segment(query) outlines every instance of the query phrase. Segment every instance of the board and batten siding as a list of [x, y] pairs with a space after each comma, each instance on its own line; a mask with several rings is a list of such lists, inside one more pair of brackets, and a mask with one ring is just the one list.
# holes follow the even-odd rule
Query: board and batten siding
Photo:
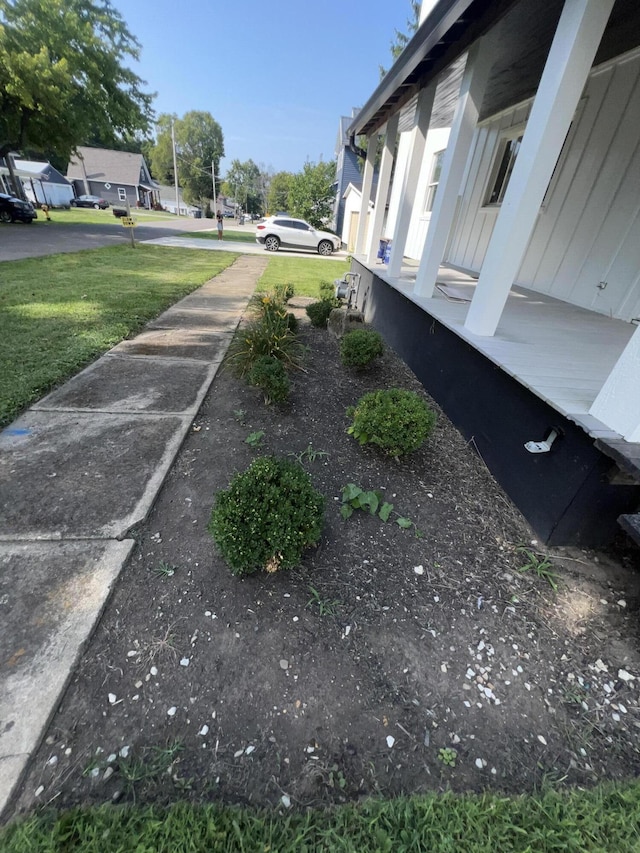
[[[636, 50], [592, 71], [543, 204], [515, 283], [581, 307], [628, 321], [640, 317], [640, 50]], [[525, 125], [532, 105], [530, 100], [478, 125], [467, 167], [458, 215], [450, 241], [446, 260], [453, 265], [472, 272], [480, 271], [499, 209], [483, 205], [503, 133]]]

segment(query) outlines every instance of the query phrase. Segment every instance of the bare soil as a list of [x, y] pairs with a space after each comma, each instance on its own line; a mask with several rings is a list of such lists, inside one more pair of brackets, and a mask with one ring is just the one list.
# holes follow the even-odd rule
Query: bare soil
[[[356, 374], [340, 366], [337, 342], [326, 331], [305, 327], [302, 334], [309, 349], [305, 369], [294, 376], [290, 404], [266, 408], [261, 395], [226, 371], [219, 373], [146, 523], [132, 533], [138, 543], [19, 794], [18, 810], [51, 803], [59, 807], [108, 801], [165, 802], [181, 799], [301, 807], [432, 790], [524, 792], [546, 784], [589, 785], [603, 779], [631, 778], [640, 768], [640, 649], [638, 619], [640, 596], [637, 552], [615, 557], [562, 548], [551, 553], [554, 586], [532, 569], [518, 546], [544, 551], [476, 453], [441, 412], [429, 443], [401, 462], [359, 445], [347, 434], [346, 408], [367, 391], [385, 386], [424, 390], [402, 361], [389, 349], [374, 369]], [[214, 494], [259, 454], [298, 455], [327, 502], [323, 539], [295, 571], [235, 578], [221, 559], [207, 530]], [[340, 489], [349, 482], [379, 490], [416, 526], [409, 531], [359, 511], [345, 522], [340, 515]], [[265, 431], [259, 448], [245, 443], [248, 434]]]

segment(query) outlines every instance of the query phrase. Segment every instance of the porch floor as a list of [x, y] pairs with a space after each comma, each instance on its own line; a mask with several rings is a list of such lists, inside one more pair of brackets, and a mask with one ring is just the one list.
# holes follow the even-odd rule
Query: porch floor
[[365, 256], [354, 255], [356, 260], [458, 335], [533, 393], [596, 439], [619, 439], [620, 435], [589, 414], [589, 410], [607, 377], [635, 330], [634, 325], [577, 307], [540, 293], [513, 285], [495, 336], [487, 337], [472, 334], [463, 325], [476, 285], [476, 280], [469, 275], [447, 267], [441, 267], [437, 281], [447, 294], [436, 287], [433, 299], [414, 295], [413, 290], [417, 266], [407, 261], [399, 278], [389, 276], [385, 264], [367, 264]]

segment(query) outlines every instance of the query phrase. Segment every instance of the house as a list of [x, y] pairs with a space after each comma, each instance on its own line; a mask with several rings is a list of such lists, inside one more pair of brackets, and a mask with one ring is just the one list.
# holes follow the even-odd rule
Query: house
[[[158, 193], [159, 203], [164, 210], [176, 214], [176, 191], [174, 186], [162, 185], [158, 185]], [[188, 203], [184, 200], [181, 188], [178, 188], [178, 198], [179, 214], [183, 216], [189, 216], [194, 217], [202, 215], [200, 207]]]
[[151, 177], [148, 167], [142, 154], [99, 148], [80, 146], [70, 160], [67, 171], [67, 177], [73, 184], [77, 195], [87, 194], [100, 196], [113, 205], [124, 205], [128, 202], [131, 207], [142, 207], [150, 209], [159, 202], [158, 185]]
[[336, 165], [336, 177], [335, 181], [336, 197], [332, 226], [337, 234], [343, 234], [344, 228], [345, 194], [350, 184], [357, 186], [360, 182], [360, 173], [358, 163], [359, 152], [354, 146], [350, 146], [347, 131], [351, 123], [357, 115], [359, 109], [353, 108], [350, 117], [342, 116], [340, 120], [335, 149]]
[[[369, 196], [379, 137], [383, 138], [376, 200], [369, 232], [359, 223], [352, 269], [361, 276], [357, 302], [368, 320], [384, 334], [475, 448], [544, 543], [603, 546], [622, 528], [640, 539], [640, 218], [640, 6], [636, 0], [445, 0], [424, 1], [419, 29], [347, 129], [351, 145], [362, 135], [368, 138], [362, 194]], [[457, 62], [463, 68], [446, 147], [426, 146], [439, 85]], [[377, 255], [380, 238], [392, 237], [389, 264], [379, 263]]]
[[[48, 162], [42, 162], [14, 159], [14, 175], [21, 180], [27, 198], [36, 205], [46, 204], [50, 207], [69, 207], [70, 201], [74, 196], [73, 186], [63, 175]], [[4, 161], [0, 158], [0, 184], [2, 191], [13, 194], [13, 190], [8, 179], [9, 170]]]

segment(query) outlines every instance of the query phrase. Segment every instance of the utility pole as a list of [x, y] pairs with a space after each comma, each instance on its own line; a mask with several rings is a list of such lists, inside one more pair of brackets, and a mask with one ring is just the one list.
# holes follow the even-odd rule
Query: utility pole
[[171, 124], [172, 148], [173, 153], [174, 175], [176, 204], [176, 214], [179, 218], [180, 214], [179, 194], [178, 181], [178, 176], [177, 163], [175, 139], [174, 123], [173, 118]]
[[211, 168], [212, 176], [213, 198], [213, 210], [214, 216], [216, 213], [217, 202], [216, 199], [215, 173], [215, 165], [212, 159]]

